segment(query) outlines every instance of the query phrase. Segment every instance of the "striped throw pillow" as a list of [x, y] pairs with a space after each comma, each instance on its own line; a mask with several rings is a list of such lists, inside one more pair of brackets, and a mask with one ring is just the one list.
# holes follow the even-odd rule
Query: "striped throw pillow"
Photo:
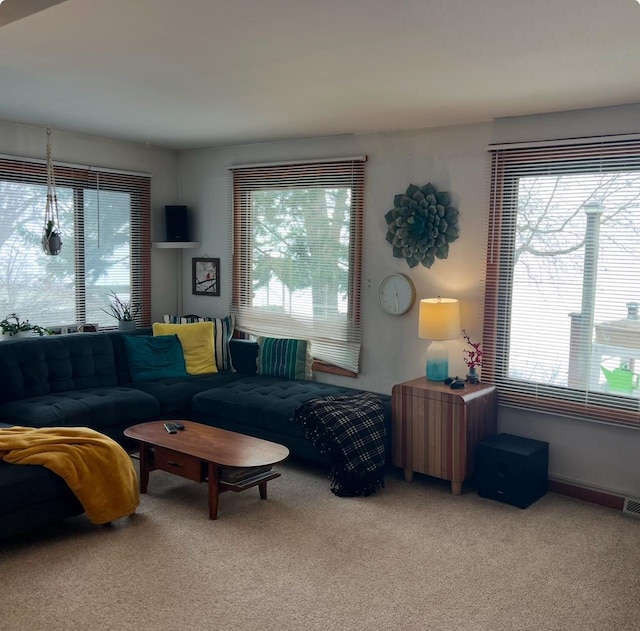
[[258, 337], [257, 342], [259, 347], [257, 361], [258, 374], [261, 375], [303, 380], [312, 380], [312, 360], [310, 344], [305, 340], [282, 338]]
[[204, 317], [193, 314], [180, 316], [178, 315], [163, 315], [164, 322], [168, 324], [188, 324], [196, 322], [209, 321], [213, 322], [214, 326], [214, 348], [216, 365], [219, 370], [233, 370], [232, 360], [229, 348], [229, 341], [233, 335], [235, 323], [235, 317], [231, 315], [223, 318]]

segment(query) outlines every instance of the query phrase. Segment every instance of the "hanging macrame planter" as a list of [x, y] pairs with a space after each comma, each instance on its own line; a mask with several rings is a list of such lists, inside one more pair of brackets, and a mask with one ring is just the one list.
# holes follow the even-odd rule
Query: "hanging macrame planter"
[[62, 244], [60, 227], [59, 223], [58, 206], [56, 190], [50, 138], [52, 132], [48, 127], [47, 132], [47, 160], [46, 164], [47, 184], [47, 190], [46, 207], [44, 221], [44, 229], [42, 239], [42, 247], [45, 254], [50, 255], [57, 255], [60, 253]]

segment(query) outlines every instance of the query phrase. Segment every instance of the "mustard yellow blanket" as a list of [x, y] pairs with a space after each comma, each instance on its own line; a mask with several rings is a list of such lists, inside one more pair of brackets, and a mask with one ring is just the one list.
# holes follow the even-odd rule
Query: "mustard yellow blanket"
[[42, 465], [62, 477], [83, 506], [88, 517], [94, 524], [103, 524], [133, 514], [139, 503], [139, 490], [136, 472], [126, 451], [113, 440], [91, 429], [79, 427], [71, 428], [44, 428], [13, 427], [0, 429], [0, 458], [7, 462], [15, 464]]

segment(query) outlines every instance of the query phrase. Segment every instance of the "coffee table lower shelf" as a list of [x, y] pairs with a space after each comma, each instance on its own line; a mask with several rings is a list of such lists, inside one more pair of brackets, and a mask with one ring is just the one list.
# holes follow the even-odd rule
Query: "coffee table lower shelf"
[[229, 482], [219, 479], [218, 481], [219, 493], [229, 490], [230, 491], [239, 492], [255, 486], [259, 486], [260, 495], [261, 499], [266, 499], [267, 495], [266, 486], [267, 482], [280, 476], [282, 474], [272, 471], [271, 472], [265, 473], [236, 482]]
[[218, 497], [220, 493], [227, 491], [239, 492], [258, 486], [261, 499], [267, 500], [267, 482], [281, 476], [279, 472], [270, 470], [232, 482], [220, 479], [220, 468], [217, 464], [205, 461], [193, 456], [161, 447], [140, 443], [140, 490], [143, 494], [147, 492], [150, 471], [162, 470], [196, 482], [208, 484], [209, 516], [211, 520], [217, 519], [218, 505]]

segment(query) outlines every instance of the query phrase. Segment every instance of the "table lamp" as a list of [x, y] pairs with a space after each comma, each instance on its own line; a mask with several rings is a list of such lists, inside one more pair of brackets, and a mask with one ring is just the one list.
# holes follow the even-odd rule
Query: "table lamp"
[[443, 341], [460, 338], [460, 320], [459, 301], [455, 299], [439, 298], [422, 299], [420, 303], [419, 316], [419, 338], [431, 340], [427, 350], [426, 365], [426, 376], [429, 381], [444, 381], [448, 376], [448, 350]]

